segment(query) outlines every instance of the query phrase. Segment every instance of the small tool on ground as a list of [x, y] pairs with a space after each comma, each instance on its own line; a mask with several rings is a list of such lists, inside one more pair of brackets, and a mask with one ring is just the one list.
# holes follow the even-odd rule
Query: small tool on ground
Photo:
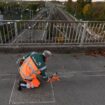
[[48, 82], [53, 82], [60, 81], [60, 77], [57, 72], [53, 74], [49, 77]]

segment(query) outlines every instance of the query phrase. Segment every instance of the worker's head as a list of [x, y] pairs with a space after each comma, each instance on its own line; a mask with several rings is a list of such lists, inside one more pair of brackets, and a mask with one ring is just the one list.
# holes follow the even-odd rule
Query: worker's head
[[52, 54], [49, 50], [44, 50], [43, 53], [43, 55], [47, 58], [53, 55]]

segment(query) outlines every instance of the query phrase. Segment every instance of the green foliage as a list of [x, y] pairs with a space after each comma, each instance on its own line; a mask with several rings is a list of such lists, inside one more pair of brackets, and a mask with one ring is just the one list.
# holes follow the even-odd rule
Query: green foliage
[[72, 12], [72, 0], [68, 0], [68, 2], [66, 4], [67, 10], [70, 12]]
[[92, 10], [93, 11], [92, 16], [92, 20], [96, 20], [105, 21], [105, 2], [101, 3], [93, 3]]
[[75, 3], [71, 0], [69, 0], [65, 3], [66, 7], [67, 11], [68, 11], [72, 14], [76, 13], [75, 12], [75, 9], [74, 8], [76, 7]]
[[36, 13], [36, 9], [40, 6], [38, 5], [43, 5], [43, 2], [22, 2], [18, 1], [20, 2], [0, 2], [0, 10], [4, 16], [4, 19], [8, 20], [9, 19], [21, 19], [21, 15], [22, 15], [22, 19], [30, 19], [31, 16], [30, 15], [30, 14], [33, 15], [37, 14]]
[[77, 4], [76, 8], [77, 6], [76, 11], [76, 16], [79, 18], [83, 18], [83, 12], [82, 11], [85, 4], [84, 0], [77, 0], [77, 2], [76, 6]]
[[102, 21], [100, 20], [105, 21], [105, 2], [92, 2], [92, 0], [77, 0], [77, 2], [70, 2], [73, 0], [68, 0], [68, 2], [66, 4], [67, 10], [72, 14], [76, 16], [76, 18], [84, 20], [97, 20]]
[[83, 0], [77, 0], [77, 5], [79, 8], [83, 8], [85, 4], [85, 1]]
[[83, 9], [83, 13], [85, 21], [87, 19], [89, 19], [90, 21], [92, 14], [92, 5], [90, 4], [86, 4]]
[[92, 0], [85, 0], [86, 3], [92, 3]]
[[36, 10], [38, 6], [39, 5], [33, 4], [28, 4], [27, 8], [31, 9], [32, 10]]

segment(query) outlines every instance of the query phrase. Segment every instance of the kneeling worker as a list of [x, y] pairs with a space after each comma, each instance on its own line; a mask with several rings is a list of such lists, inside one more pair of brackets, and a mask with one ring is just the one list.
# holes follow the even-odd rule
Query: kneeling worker
[[21, 78], [24, 80], [19, 82], [18, 90], [21, 90], [23, 88], [36, 88], [40, 86], [40, 82], [38, 78], [36, 78], [40, 75], [44, 80], [48, 80], [48, 76], [46, 72], [47, 69], [46, 64], [45, 64], [49, 56], [53, 55], [52, 54], [50, 51], [46, 50], [42, 53], [32, 52], [24, 56], [23, 56], [21, 64], [19, 68], [19, 71]]

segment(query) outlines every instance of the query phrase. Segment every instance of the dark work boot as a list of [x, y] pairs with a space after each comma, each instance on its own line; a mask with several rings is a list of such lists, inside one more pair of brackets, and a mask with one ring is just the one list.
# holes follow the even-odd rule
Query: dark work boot
[[20, 87], [21, 81], [19, 81], [18, 86], [18, 90], [21, 91], [22, 89], [21, 85]]
[[18, 86], [18, 90], [21, 91], [22, 90], [21, 86]]
[[18, 88], [19, 91], [23, 90], [21, 89], [26, 89], [27, 87], [26, 86], [26, 82], [22, 81], [19, 81]]

